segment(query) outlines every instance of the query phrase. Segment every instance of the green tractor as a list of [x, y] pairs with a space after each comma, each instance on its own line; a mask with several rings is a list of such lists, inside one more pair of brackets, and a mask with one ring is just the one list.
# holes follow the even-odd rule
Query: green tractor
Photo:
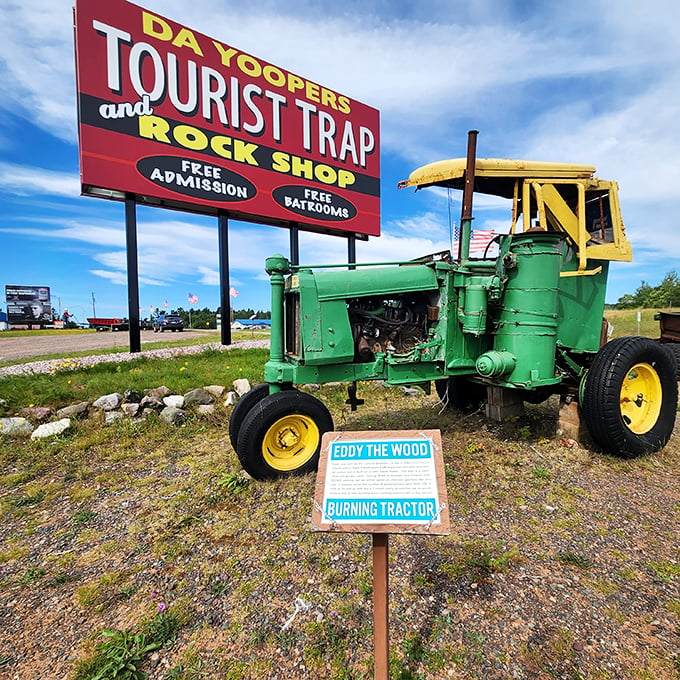
[[[492, 393], [536, 403], [554, 394], [576, 401], [592, 438], [604, 452], [628, 458], [656, 451], [666, 445], [673, 431], [678, 398], [674, 357], [662, 344], [644, 337], [621, 337], [608, 342], [603, 314], [609, 262], [632, 260], [632, 252], [621, 217], [617, 183], [594, 178], [594, 166], [476, 158], [476, 130], [468, 135], [467, 158], [436, 162], [415, 170], [399, 187], [444, 187], [463, 191], [459, 252], [377, 265], [294, 266], [281, 254], [265, 260], [271, 283], [272, 312], [270, 358], [264, 369], [265, 383], [255, 387], [236, 404], [230, 420], [230, 440], [244, 469], [257, 480], [310, 472], [317, 468], [322, 434], [333, 429], [332, 415], [321, 401], [294, 386], [308, 383], [347, 382], [351, 408], [359, 404], [356, 381], [377, 380], [390, 385], [430, 385], [433, 380], [438, 394], [446, 405], [463, 410], [476, 408]], [[513, 200], [508, 234], [496, 236], [488, 251], [471, 256], [472, 199], [475, 192]]]

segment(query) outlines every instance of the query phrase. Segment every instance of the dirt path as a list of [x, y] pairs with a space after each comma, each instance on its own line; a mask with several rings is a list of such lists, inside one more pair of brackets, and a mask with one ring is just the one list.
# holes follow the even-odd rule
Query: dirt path
[[[95, 332], [76, 334], [71, 333], [44, 335], [32, 335], [30, 331], [26, 331], [26, 335], [21, 337], [3, 337], [0, 332], [0, 361], [7, 361], [54, 354], [67, 354], [100, 349], [120, 348], [122, 350], [129, 350], [130, 337], [128, 332]], [[202, 331], [191, 330], [180, 333], [154, 333], [150, 331], [141, 331], [141, 341], [142, 347], [150, 343], [165, 342], [181, 339], [197, 339], [215, 340], [215, 333], [209, 333]]]

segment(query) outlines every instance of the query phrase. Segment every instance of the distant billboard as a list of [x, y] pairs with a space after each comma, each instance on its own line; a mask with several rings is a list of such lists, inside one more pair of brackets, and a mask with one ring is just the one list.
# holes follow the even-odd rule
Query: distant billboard
[[5, 285], [8, 323], [16, 325], [40, 325], [52, 323], [52, 309], [50, 293], [50, 288], [45, 286], [23, 286]]
[[[75, 11], [81, 178], [82, 193], [121, 200], [125, 193], [136, 195], [138, 201], [212, 215], [221, 209], [240, 219], [327, 232], [347, 232], [363, 236], [380, 235], [380, 183], [379, 112], [346, 96], [125, 1], [77, 0]], [[238, 23], [230, 26], [237, 35]]]

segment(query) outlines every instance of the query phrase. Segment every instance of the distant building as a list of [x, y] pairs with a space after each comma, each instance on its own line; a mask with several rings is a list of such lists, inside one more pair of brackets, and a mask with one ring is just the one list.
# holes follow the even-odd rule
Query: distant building
[[232, 330], [236, 330], [248, 328], [261, 328], [265, 329], [270, 328], [271, 324], [271, 319], [235, 319], [231, 325]]

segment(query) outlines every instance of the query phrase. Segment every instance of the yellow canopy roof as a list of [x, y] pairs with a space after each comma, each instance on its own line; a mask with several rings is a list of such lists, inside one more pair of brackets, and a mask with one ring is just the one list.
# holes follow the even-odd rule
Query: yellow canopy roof
[[[509, 198], [513, 196], [515, 180], [528, 178], [537, 179], [583, 179], [592, 178], [596, 167], [589, 165], [505, 159], [477, 158], [475, 164], [475, 191]], [[418, 189], [434, 185], [463, 189], [466, 159], [459, 158], [434, 162], [423, 166], [413, 171], [408, 179], [399, 183], [399, 189], [415, 185]]]

